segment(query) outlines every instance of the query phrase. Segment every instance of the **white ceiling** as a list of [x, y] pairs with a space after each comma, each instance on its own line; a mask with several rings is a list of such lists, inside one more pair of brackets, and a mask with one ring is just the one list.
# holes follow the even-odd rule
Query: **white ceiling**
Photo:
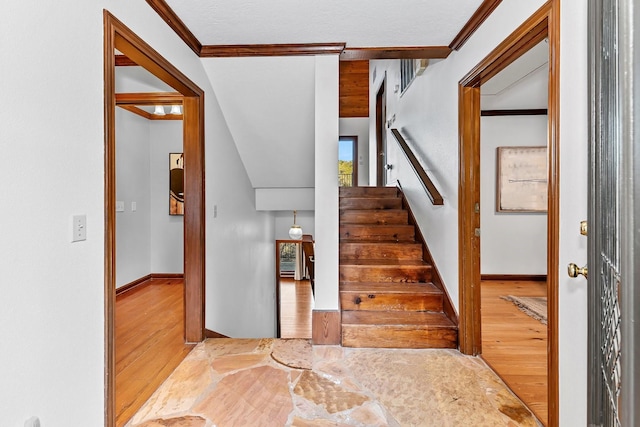
[[255, 0], [166, 0], [169, 5], [203, 45], [230, 44], [265, 44], [345, 42], [348, 47], [433, 46], [448, 46], [457, 34], [481, 4], [482, 0], [282, 0], [275, 1]]

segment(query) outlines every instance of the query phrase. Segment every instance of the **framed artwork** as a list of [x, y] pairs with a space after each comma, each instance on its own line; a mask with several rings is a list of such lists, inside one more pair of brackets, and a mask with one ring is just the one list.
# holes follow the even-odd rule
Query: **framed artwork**
[[183, 153], [170, 153], [169, 157], [169, 215], [184, 215], [184, 157]]
[[497, 177], [496, 212], [527, 212], [542, 213], [547, 212], [548, 180], [547, 169], [547, 146], [536, 146], [532, 147], [497, 147]]

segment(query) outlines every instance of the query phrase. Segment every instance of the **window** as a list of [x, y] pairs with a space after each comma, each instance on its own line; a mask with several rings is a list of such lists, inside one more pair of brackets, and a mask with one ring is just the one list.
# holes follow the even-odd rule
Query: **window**
[[400, 59], [400, 76], [401, 84], [400, 89], [401, 95], [406, 90], [415, 77], [415, 70], [414, 59]]
[[346, 187], [357, 186], [357, 136], [340, 136], [339, 141], [339, 185]]

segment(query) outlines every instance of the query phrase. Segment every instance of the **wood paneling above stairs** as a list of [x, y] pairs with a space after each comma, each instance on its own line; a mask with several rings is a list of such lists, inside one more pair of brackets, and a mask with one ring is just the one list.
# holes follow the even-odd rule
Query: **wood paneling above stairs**
[[340, 300], [342, 315], [342, 345], [348, 347], [397, 348], [457, 348], [458, 337], [457, 326], [444, 312], [445, 293], [432, 283], [435, 267], [426, 259], [419, 233], [410, 221], [411, 214], [404, 206], [402, 194], [399, 189], [391, 187], [342, 187], [340, 191]]

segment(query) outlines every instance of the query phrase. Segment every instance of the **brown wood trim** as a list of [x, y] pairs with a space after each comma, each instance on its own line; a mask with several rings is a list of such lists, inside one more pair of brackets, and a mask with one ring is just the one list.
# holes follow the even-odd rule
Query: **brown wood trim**
[[345, 48], [345, 43], [308, 43], [306, 44], [250, 44], [228, 45], [208, 45], [202, 46], [199, 57], [245, 57], [268, 56], [290, 56], [311, 55], [340, 54]]
[[208, 329], [205, 329], [204, 332], [205, 338], [210, 338], [208, 339], [214, 338], [212, 339], [223, 338], [230, 338], [230, 337]]
[[479, 99], [480, 85], [499, 72], [545, 37], [549, 37], [549, 94], [548, 98], [549, 134], [548, 152], [549, 156], [549, 186], [547, 266], [548, 322], [548, 426], [557, 427], [559, 423], [558, 299], [559, 271], [559, 86], [560, 9], [559, 0], [549, 0], [460, 81], [459, 96], [460, 177], [459, 184], [459, 254], [460, 312], [461, 318], [460, 327], [461, 351], [468, 354], [476, 354], [481, 350], [480, 321], [480, 310], [479, 285], [481, 277], [479, 271], [479, 241], [474, 232], [479, 223], [475, 218], [480, 216], [474, 213], [475, 202], [479, 202], [479, 130], [480, 112]]
[[204, 159], [204, 92], [194, 83], [153, 49], [115, 17], [105, 10], [103, 14], [104, 20], [104, 37], [105, 169], [104, 213], [105, 221], [105, 280], [104, 284], [105, 300], [105, 425], [111, 427], [115, 422], [115, 247], [115, 173], [116, 169], [115, 152], [115, 49], [119, 51], [183, 95], [184, 124], [183, 129], [183, 151], [191, 167], [185, 171], [185, 190], [190, 195], [185, 202], [184, 230], [185, 262], [184, 274], [185, 282], [185, 341], [190, 342], [202, 341], [204, 334], [205, 234]]
[[479, 28], [499, 5], [502, 0], [484, 0], [480, 6], [452, 41], [449, 46], [452, 50], [460, 50], [467, 41]]
[[116, 67], [121, 66], [138, 66], [138, 64], [133, 61], [126, 56], [124, 55], [115, 55], [115, 65]]
[[460, 351], [465, 354], [476, 355], [481, 352], [480, 289], [480, 265], [479, 261], [480, 241], [479, 237], [475, 235], [475, 230], [480, 228], [480, 213], [475, 211], [475, 204], [480, 202], [480, 167], [479, 163], [480, 153], [480, 87], [467, 87], [460, 85], [459, 90], [459, 193], [458, 209], [459, 237], [458, 243], [459, 249], [459, 310], [460, 316], [459, 331]]
[[560, 125], [560, 0], [550, 0], [551, 6], [548, 19], [549, 55], [549, 92], [548, 101], [549, 115], [548, 136], [549, 169], [548, 226], [547, 267], [548, 323], [548, 427], [559, 427], [559, 310], [560, 254]]
[[479, 85], [489, 80], [504, 68], [517, 59], [538, 43], [548, 37], [548, 16], [551, 10], [551, 0], [546, 3], [499, 45], [460, 81], [460, 84], [467, 87]]
[[116, 104], [114, 95], [115, 91], [115, 32], [112, 15], [104, 10], [103, 15], [104, 39], [104, 62], [104, 131], [105, 135], [104, 180], [104, 204], [105, 214], [104, 237], [104, 289], [105, 311], [104, 334], [105, 345], [104, 358], [104, 392], [105, 410], [104, 423], [105, 427], [111, 427], [115, 426], [116, 411], [115, 386], [116, 369], [115, 364], [115, 304], [116, 297], [115, 290], [115, 203], [116, 199], [115, 154], [115, 112]]
[[339, 310], [313, 310], [312, 315], [312, 343], [315, 345], [341, 345], [341, 314]]
[[116, 298], [123, 294], [134, 289], [141, 288], [149, 284], [152, 277], [151, 274], [149, 274], [126, 284], [120, 287], [115, 290]]
[[200, 55], [200, 53], [202, 46], [200, 42], [184, 23], [164, 0], [146, 0], [147, 2], [154, 10], [194, 52], [196, 55]]
[[149, 277], [153, 280], [172, 279], [184, 279], [184, 274], [182, 273], [151, 273]]
[[402, 190], [401, 186], [399, 184], [398, 189], [402, 197], [403, 208], [408, 211], [409, 220], [409, 224], [414, 226], [416, 231], [416, 240], [422, 244], [423, 252], [423, 260], [432, 265], [432, 283], [443, 292], [444, 296], [443, 301], [443, 311], [451, 321], [455, 323], [456, 327], [459, 323], [459, 318], [447, 289], [437, 267], [436, 263], [432, 256], [425, 238], [415, 217], [412, 211], [408, 201]]
[[131, 105], [182, 105], [184, 97], [181, 93], [160, 92], [151, 92], [147, 93], [115, 93], [116, 106]]
[[150, 113], [134, 105], [128, 105], [124, 104], [126, 105], [117, 105], [118, 107], [137, 115], [146, 119], [151, 120], [153, 115]]
[[483, 281], [487, 280], [488, 281], [534, 281], [547, 282], [547, 275], [525, 275], [503, 274], [481, 274], [481, 280]]
[[452, 50], [447, 46], [416, 46], [414, 47], [355, 47], [345, 48], [340, 57], [341, 61], [367, 60], [382, 59], [443, 59], [448, 57]]
[[548, 115], [548, 109], [519, 109], [497, 110], [481, 110], [481, 117], [502, 116], [525, 116], [544, 115]]
[[136, 106], [132, 105], [118, 105], [118, 107], [128, 111], [149, 120], [183, 120], [183, 114], [174, 114], [156, 115], [148, 112]]
[[411, 164], [427, 193], [427, 194], [433, 205], [443, 205], [444, 203], [442, 196], [426, 173], [409, 146], [397, 129], [391, 129], [391, 133], [393, 134], [405, 155]]

